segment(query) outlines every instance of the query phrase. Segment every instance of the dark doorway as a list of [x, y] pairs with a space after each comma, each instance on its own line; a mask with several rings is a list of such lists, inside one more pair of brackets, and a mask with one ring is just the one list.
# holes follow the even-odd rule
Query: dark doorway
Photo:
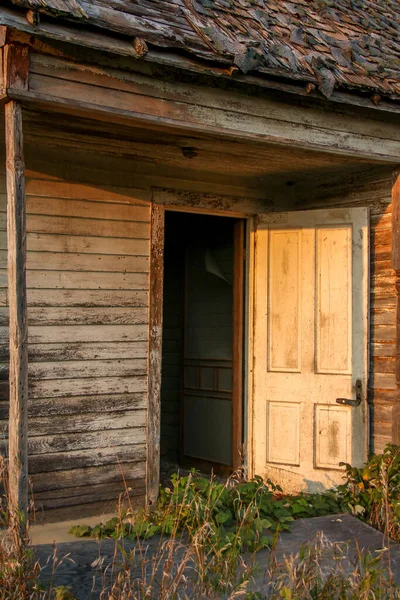
[[226, 475], [239, 466], [242, 441], [242, 414], [243, 392], [242, 383], [244, 232], [244, 221], [232, 218], [166, 211], [165, 217], [163, 343], [161, 398], [161, 468], [162, 476], [178, 467], [195, 467], [204, 472], [214, 472]]

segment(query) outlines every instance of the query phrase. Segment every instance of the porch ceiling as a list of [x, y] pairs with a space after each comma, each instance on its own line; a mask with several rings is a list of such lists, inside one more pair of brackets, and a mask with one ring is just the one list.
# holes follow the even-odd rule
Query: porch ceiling
[[75, 163], [81, 168], [94, 169], [99, 172], [105, 168], [119, 174], [123, 181], [125, 173], [139, 181], [141, 177], [152, 180], [152, 185], [163, 187], [178, 187], [190, 189], [195, 181], [198, 190], [204, 183], [204, 191], [232, 195], [247, 195], [270, 201], [278, 195], [292, 197], [295, 192], [315, 190], [317, 186], [322, 190], [338, 183], [344, 184], [370, 175], [371, 171], [390, 172], [392, 167], [359, 159], [344, 157], [334, 154], [293, 149], [262, 143], [228, 141], [205, 135], [188, 136], [177, 134], [161, 128], [157, 129], [130, 127], [53, 113], [47, 113], [25, 110], [24, 115], [24, 136], [28, 169], [38, 170], [38, 163], [47, 164], [51, 175], [61, 176], [61, 170], [70, 171]]

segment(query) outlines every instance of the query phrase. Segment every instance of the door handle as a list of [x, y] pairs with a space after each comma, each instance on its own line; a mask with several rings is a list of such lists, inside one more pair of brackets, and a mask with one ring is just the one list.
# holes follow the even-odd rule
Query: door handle
[[355, 407], [360, 406], [361, 403], [363, 398], [362, 391], [362, 383], [361, 379], [357, 379], [355, 384], [356, 390], [356, 399], [337, 398], [336, 403], [343, 405]]

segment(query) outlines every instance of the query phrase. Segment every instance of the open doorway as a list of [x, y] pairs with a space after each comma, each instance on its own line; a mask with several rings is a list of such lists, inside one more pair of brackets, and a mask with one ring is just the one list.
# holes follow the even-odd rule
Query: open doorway
[[165, 481], [170, 473], [179, 468], [196, 468], [205, 473], [213, 472], [226, 476], [240, 465], [243, 436], [243, 307], [244, 285], [244, 220], [224, 217], [166, 211], [165, 215], [163, 341], [161, 393], [161, 479]]

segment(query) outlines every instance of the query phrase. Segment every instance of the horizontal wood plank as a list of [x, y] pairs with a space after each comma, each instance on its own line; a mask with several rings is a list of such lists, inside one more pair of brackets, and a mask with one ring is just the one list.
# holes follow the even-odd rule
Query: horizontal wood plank
[[128, 462], [117, 465], [111, 465], [96, 467], [92, 467], [47, 473], [33, 474], [31, 480], [34, 493], [41, 491], [56, 489], [59, 490], [64, 488], [69, 490], [76, 487], [82, 487], [93, 484], [121, 482], [125, 479], [145, 478], [145, 462]]
[[[88, 289], [139, 290], [147, 290], [148, 286], [148, 273], [107, 273], [107, 277], [103, 273], [95, 272], [53, 271], [43, 271], [27, 271], [27, 283], [28, 289]], [[0, 273], [3, 277], [5, 273]]]
[[[29, 251], [27, 259], [27, 270], [42, 270], [45, 264], [47, 271], [65, 271], [100, 272], [145, 273], [149, 273], [149, 258], [144, 256], [109, 255], [99, 254], [80, 254], [67, 252], [61, 253]], [[0, 264], [2, 268], [6, 268], [6, 257], [0, 254]]]
[[[123, 394], [114, 394], [104, 395], [50, 398], [36, 398], [28, 402], [29, 413], [30, 417], [48, 417], [51, 415], [73, 415], [81, 413], [102, 413], [144, 409], [147, 408], [147, 395], [143, 393]], [[9, 401], [0, 401], [0, 420], [5, 422], [8, 418], [9, 410]], [[117, 442], [114, 440], [113, 445]]]
[[[129, 239], [96, 237], [96, 232], [92, 231], [90, 236], [66, 235], [62, 235], [47, 233], [28, 233], [27, 238], [28, 254], [31, 252], [53, 252], [76, 253], [83, 254], [87, 253], [94, 254], [101, 254], [107, 256], [119, 255], [126, 256], [149, 256], [150, 252], [150, 245], [149, 238], [141, 239]], [[1, 234], [0, 236], [0, 247], [5, 248], [4, 243], [1, 247]]]
[[150, 209], [151, 193], [149, 189], [137, 189], [125, 187], [109, 187], [72, 182], [33, 178], [28, 175], [26, 182], [26, 194], [29, 196], [42, 196], [46, 198], [53, 198], [117, 203], [141, 205], [146, 206]]
[[[34, 326], [30, 327], [29, 334], [30, 343], [35, 344], [54, 343], [56, 340], [58, 343], [83, 342], [104, 342], [135, 341], [146, 341], [148, 338], [148, 327], [145, 325], [133, 325], [127, 326], [123, 325], [101, 326], [69, 325], [71, 326]], [[0, 342], [7, 343], [8, 330], [4, 327], [0, 327]]]
[[102, 413], [113, 412], [143, 409], [147, 408], [147, 397], [145, 392], [126, 394], [91, 395], [63, 398], [46, 398], [42, 399], [38, 398], [30, 401], [28, 405], [29, 409], [29, 414], [33, 417], [56, 415], [73, 415], [79, 412], [84, 413]]
[[[34, 498], [37, 510], [45, 510], [45, 514], [40, 516], [40, 520], [44, 518], [44, 522], [76, 519], [77, 523], [91, 515], [101, 515], [117, 512], [117, 501], [119, 495], [125, 498], [129, 497], [129, 505], [136, 507], [144, 507], [145, 497], [145, 478], [137, 478], [129, 479], [124, 482], [114, 482], [110, 484], [89, 485], [71, 489], [69, 496], [65, 489], [58, 490], [48, 490], [44, 492], [35, 491]], [[35, 519], [38, 523], [38, 513]]]
[[[148, 323], [148, 312], [147, 308], [128, 308], [78, 307], [49, 307], [45, 309], [31, 307], [28, 311], [28, 324], [33, 326], [43, 324], [47, 326], [56, 325], [74, 325], [78, 324], [87, 325], [115, 325], [122, 324], [131, 325]], [[5, 309], [0, 308], [0, 320], [1, 318], [1, 311]]]
[[55, 198], [46, 198], [35, 196], [27, 196], [27, 214], [34, 215], [59, 216], [76, 218], [76, 217], [97, 219], [111, 221], [138, 222], [144, 222], [149, 223], [150, 219], [150, 205], [122, 204], [110, 203], [103, 201], [74, 200]]
[[[137, 307], [148, 307], [148, 291], [124, 290], [102, 290], [46, 289], [30, 289], [28, 292], [28, 304], [29, 308], [36, 307]], [[5, 301], [5, 293], [0, 291], [0, 307]]]
[[31, 381], [29, 395], [30, 399], [56, 397], [63, 397], [83, 395], [89, 395], [118, 393], [127, 394], [125, 393], [147, 392], [147, 376], [137, 376], [133, 378], [113, 377], [84, 378], [74, 379]]
[[31, 457], [29, 465], [30, 474], [54, 472], [63, 471], [71, 469], [117, 464], [130, 461], [144, 462], [146, 458], [146, 444], [135, 444], [133, 445], [127, 445], [93, 449], [51, 453], [39, 455]]
[[99, 436], [97, 431], [69, 432], [67, 436], [52, 433], [48, 435], [30, 437], [28, 441], [29, 453], [31, 456], [50, 453], [74, 451], [87, 449], [110, 448], [116, 446], [129, 445], [133, 443], [133, 438], [137, 444], [146, 444], [146, 431], [145, 427], [135, 427], [134, 433], [130, 428], [118, 429], [106, 429], [102, 431], [101, 436]]
[[[134, 378], [139, 375], [146, 375], [147, 371], [147, 358], [138, 358], [102, 360], [75, 360], [55, 362], [31, 362], [28, 370], [30, 381], [43, 380], [51, 379], [49, 380], [75, 379], [95, 377], [113, 377]], [[0, 377], [1, 375], [1, 369], [5, 368], [0, 366]]]
[[[112, 307], [108, 308], [92, 307], [75, 308], [67, 307], [48, 307], [44, 312], [43, 308], [35, 308], [31, 307], [28, 311], [28, 326], [36, 326], [42, 324], [47, 326], [56, 325], [74, 325], [78, 324], [87, 325], [115, 325], [124, 324], [129, 325], [144, 324], [148, 323], [148, 312], [147, 308], [120, 308]], [[8, 307], [0, 307], [0, 325], [8, 325]]]
[[31, 362], [54, 361], [74, 361], [128, 359], [130, 360], [142, 358], [147, 358], [148, 344], [143, 341], [136, 342], [132, 341], [131, 342], [117, 341], [119, 342], [86, 343], [78, 342], [64, 343], [30, 344], [28, 350], [28, 360]]
[[[35, 417], [29, 417], [30, 431], [31, 437], [38, 436], [53, 435], [57, 433], [65, 435], [70, 432], [82, 432], [97, 431], [99, 440], [102, 435], [102, 431], [116, 429], [131, 429], [131, 443], [141, 443], [143, 440], [141, 436], [141, 430], [146, 424], [146, 410], [138, 410], [120, 411], [102, 414], [84, 413], [71, 415], [66, 419], [64, 415], [54, 415]], [[135, 429], [138, 429], [138, 439], [136, 439]]]
[[[141, 222], [107, 221], [100, 219], [82, 219], [75, 217], [62, 217], [42, 215], [27, 215], [27, 233], [40, 233], [68, 235], [88, 236], [116, 238], [126, 238], [149, 239], [149, 224]], [[6, 221], [4, 213], [0, 213], [0, 229], [6, 231]]]

